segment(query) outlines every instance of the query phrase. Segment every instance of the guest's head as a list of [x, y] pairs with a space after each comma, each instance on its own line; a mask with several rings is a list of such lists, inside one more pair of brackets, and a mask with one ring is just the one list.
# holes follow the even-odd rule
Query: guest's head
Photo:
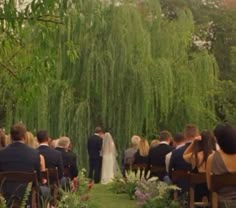
[[154, 139], [151, 141], [150, 148], [152, 148], [158, 145], [160, 142], [158, 139]]
[[170, 143], [172, 140], [172, 136], [170, 132], [165, 130], [163, 131], [161, 131], [160, 134], [160, 142], [166, 142], [170, 144]]
[[229, 124], [225, 123], [224, 123], [217, 125], [215, 129], [214, 130], [214, 134], [216, 138], [218, 144], [221, 150], [227, 154], [236, 154], [236, 131], [234, 127]]
[[57, 146], [65, 149], [68, 150], [70, 145], [70, 138], [65, 136], [59, 138]]
[[132, 135], [131, 142], [131, 146], [133, 147], [137, 147], [138, 148], [139, 143], [141, 139], [139, 136], [135, 135], [133, 137]]
[[26, 144], [31, 147], [33, 148], [37, 148], [38, 144], [35, 137], [34, 136], [31, 132], [27, 131], [26, 133], [25, 140], [25, 144]]
[[59, 139], [53, 139], [52, 141], [51, 139], [50, 146], [51, 148], [55, 148], [59, 145], [58, 144]]
[[49, 138], [48, 134], [46, 130], [41, 130], [37, 132], [37, 139], [39, 143], [39, 144], [46, 143], [48, 144], [49, 142]]
[[[213, 134], [212, 131], [207, 130], [203, 130], [201, 133], [201, 140], [194, 140], [193, 147], [193, 154], [192, 154], [196, 161], [196, 166], [199, 166], [203, 164], [206, 163], [208, 156], [216, 149], [215, 144], [215, 139]], [[198, 154], [201, 150], [203, 153], [203, 159], [201, 163], [200, 165], [200, 163], [198, 159]]]
[[3, 147], [7, 146], [6, 145], [6, 137], [5, 133], [1, 128], [0, 130], [0, 148]]
[[140, 143], [139, 141], [138, 149], [141, 156], [148, 156], [149, 150], [149, 144], [147, 140], [145, 139], [141, 139]]
[[185, 127], [184, 132], [184, 136], [187, 141], [191, 141], [194, 140], [198, 135], [199, 137], [199, 132], [197, 126], [193, 124], [187, 124]]
[[19, 123], [17, 123], [13, 125], [10, 130], [10, 133], [12, 141], [25, 141], [26, 129], [26, 128], [23, 124]]
[[177, 146], [183, 144], [185, 141], [184, 134], [181, 132], [179, 132], [175, 134], [173, 138], [174, 144], [174, 146]]

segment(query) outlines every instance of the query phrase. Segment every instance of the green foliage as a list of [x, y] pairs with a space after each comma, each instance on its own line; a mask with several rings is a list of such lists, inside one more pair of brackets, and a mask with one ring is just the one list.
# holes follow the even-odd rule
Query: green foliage
[[117, 194], [126, 193], [126, 182], [124, 178], [118, 177], [114, 177], [116, 178], [113, 178], [112, 182], [108, 184], [109, 186], [109, 191], [110, 189], [113, 193]]
[[[13, 39], [9, 36], [0, 39], [4, 49], [0, 53], [0, 87], [1, 105], [5, 114], [4, 125], [7, 130], [13, 122], [20, 121], [24, 122], [31, 131], [44, 128], [48, 130], [52, 138], [62, 135], [68, 135], [72, 140], [75, 151], [79, 154], [82, 166], [86, 166], [87, 157], [86, 146], [88, 136], [98, 124], [111, 129], [120, 153], [126, 148], [132, 134], [148, 135], [164, 128], [174, 131], [180, 131], [187, 122], [196, 123], [201, 128], [210, 128], [216, 121], [213, 94], [216, 86], [217, 74], [217, 66], [214, 58], [205, 50], [192, 50], [192, 36], [195, 27], [192, 13], [184, 5], [175, 9], [176, 17], [171, 19], [167, 16], [162, 14], [162, 9], [158, 1], [150, 0], [137, 4], [136, 1], [124, 1], [119, 5], [90, 0], [81, 0], [66, 4], [64, 10], [63, 25], [37, 21], [26, 23], [15, 35]], [[53, 1], [49, 0], [48, 7], [53, 8]], [[60, 12], [52, 9], [52, 13]], [[40, 12], [46, 12], [43, 8]]]

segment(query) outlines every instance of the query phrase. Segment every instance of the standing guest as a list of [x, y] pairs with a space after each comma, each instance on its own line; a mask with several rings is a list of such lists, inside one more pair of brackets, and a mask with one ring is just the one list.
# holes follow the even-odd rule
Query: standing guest
[[58, 139], [58, 145], [55, 149], [60, 152], [61, 152], [64, 168], [64, 176], [68, 177], [72, 180], [76, 180], [78, 174], [77, 159], [75, 154], [70, 152], [68, 152], [70, 145], [71, 142], [69, 138], [65, 136]]
[[48, 134], [46, 130], [41, 130], [37, 132], [37, 138], [39, 145], [38, 150], [41, 155], [43, 155], [43, 156], [45, 160], [46, 168], [58, 168], [58, 174], [60, 180], [63, 176], [63, 165], [62, 156], [61, 152], [60, 152], [49, 147], [49, 138]]
[[[185, 151], [183, 157], [186, 162], [191, 164], [192, 166], [192, 172], [197, 173], [205, 173], [206, 171], [206, 164], [208, 156], [214, 152], [216, 148], [215, 145], [215, 139], [213, 133], [210, 131], [205, 130], [201, 132], [201, 136], [195, 138], [195, 139], [189, 146]], [[206, 182], [195, 186], [195, 201], [202, 201], [203, 197], [205, 197], [209, 198], [209, 193]]]
[[[37, 171], [38, 176], [40, 179], [40, 157], [38, 151], [32, 148], [25, 144], [25, 140], [26, 130], [25, 126], [19, 123], [12, 126], [10, 131], [12, 143], [5, 148], [0, 151], [0, 172], [13, 171], [19, 171], [28, 172], [32, 173], [33, 171]], [[12, 199], [18, 199], [22, 200], [24, 194], [27, 186], [27, 184], [12, 183], [8, 184], [7, 181], [2, 187], [3, 193], [8, 205], [12, 205]]]
[[138, 151], [135, 153], [134, 158], [134, 163], [132, 164], [147, 164], [148, 166], [149, 156], [148, 158], [149, 151], [150, 147], [149, 149], [149, 144], [147, 140], [145, 139], [141, 139], [140, 143], [139, 141]]
[[[169, 145], [172, 140], [172, 136], [170, 132], [165, 130], [160, 133], [160, 141], [159, 145], [150, 149], [149, 154], [149, 166], [151, 170], [151, 171], [151, 176], [157, 176], [161, 181], [167, 175], [165, 163], [165, 158], [167, 154], [173, 150], [173, 147]], [[154, 169], [154, 167], [161, 168], [165, 168], [161, 171], [155, 172], [151, 169]]]
[[102, 159], [101, 154], [102, 144], [102, 140], [103, 132], [101, 127], [96, 127], [95, 129], [95, 133], [91, 136], [88, 138], [87, 147], [89, 158], [89, 178], [95, 182], [95, 183], [99, 183], [101, 178], [101, 173]]
[[[235, 160], [236, 162], [236, 129], [229, 124], [218, 124], [214, 130], [214, 134], [217, 140], [220, 149], [214, 152], [208, 157], [207, 162], [207, 167], [206, 171], [207, 175], [207, 183], [209, 190], [211, 186], [211, 174], [218, 175], [229, 173], [235, 173], [236, 171], [236, 165]], [[219, 208], [230, 207], [235, 207], [236, 201], [236, 188], [234, 187], [226, 187], [219, 190], [218, 193]]]
[[[184, 134], [181, 132], [180, 132], [176, 134], [175, 135], [173, 139], [175, 149], [177, 149], [185, 145]], [[169, 170], [169, 164], [172, 153], [173, 152], [171, 152], [167, 154], [165, 159], [166, 169], [168, 173]]]
[[[191, 171], [192, 167], [191, 168], [191, 164], [187, 163], [183, 158], [183, 155], [185, 151], [191, 143], [199, 134], [198, 128], [194, 125], [192, 124], [188, 124], [185, 126], [184, 133], [185, 141], [185, 145], [173, 151], [170, 159], [169, 168], [169, 176], [171, 180], [172, 178], [172, 172], [176, 170]], [[189, 185], [188, 181], [184, 179], [181, 179], [177, 181], [174, 181], [175, 184], [181, 188], [182, 193], [184, 193], [189, 190]]]

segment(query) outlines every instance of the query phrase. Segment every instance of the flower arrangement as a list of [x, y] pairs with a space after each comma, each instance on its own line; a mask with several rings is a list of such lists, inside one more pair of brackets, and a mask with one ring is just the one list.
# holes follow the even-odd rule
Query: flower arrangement
[[87, 178], [86, 177], [86, 171], [87, 170], [83, 169], [79, 172], [79, 176], [73, 182], [73, 186], [72, 192], [70, 192], [62, 191], [62, 196], [58, 204], [58, 208], [86, 208], [97, 207], [89, 201], [89, 193], [93, 186], [95, 184]]
[[145, 178], [141, 178], [141, 179], [137, 184], [135, 194], [137, 201], [138, 205], [143, 208], [161, 208], [165, 207], [172, 208], [179, 208], [181, 207], [179, 203], [175, 201], [171, 200], [171, 193], [176, 190], [180, 190], [179, 188], [173, 185], [169, 185], [165, 182], [159, 181], [157, 177], [153, 177], [147, 180]]

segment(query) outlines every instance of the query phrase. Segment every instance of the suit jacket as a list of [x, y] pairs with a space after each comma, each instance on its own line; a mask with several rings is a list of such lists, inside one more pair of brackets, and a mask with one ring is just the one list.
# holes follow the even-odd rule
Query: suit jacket
[[38, 149], [39, 153], [44, 156], [45, 162], [46, 169], [47, 168], [58, 168], [58, 174], [59, 178], [62, 178], [63, 176], [63, 163], [62, 156], [61, 152], [60, 152], [45, 145], [42, 145], [38, 147]]
[[[36, 170], [39, 178], [40, 180], [40, 159], [39, 152], [36, 150], [23, 143], [19, 142], [14, 142], [5, 148], [1, 150], [0, 151], [0, 172], [11, 171], [32, 172]], [[20, 199], [22, 199], [24, 193], [26, 188], [26, 184], [15, 183], [9, 182], [7, 182], [3, 184], [3, 192], [5, 197], [8, 202], [9, 198], [14, 196]]]
[[[171, 179], [172, 177], [172, 172], [175, 170], [182, 170], [191, 171], [192, 167], [191, 164], [187, 163], [183, 158], [183, 155], [185, 151], [190, 144], [191, 143], [186, 143], [185, 145], [179, 148], [174, 150], [172, 153], [170, 160], [169, 167], [169, 175]], [[178, 180], [180, 181], [175, 181], [175, 184], [180, 187], [184, 191], [188, 190], [189, 186], [187, 181], [185, 180]]]
[[73, 152], [69, 151], [67, 152], [64, 148], [58, 147], [55, 149], [60, 152], [61, 152], [62, 156], [62, 157], [64, 168], [69, 168], [69, 173], [72, 180], [75, 176], [76, 178], [78, 174], [77, 159], [76, 156]]
[[91, 159], [99, 159], [101, 158], [100, 153], [102, 146], [102, 140], [99, 136], [94, 134], [95, 135], [90, 136], [88, 140], [87, 147], [90, 160]]
[[[150, 149], [149, 154], [149, 164], [150, 168], [152, 166], [165, 167], [165, 159], [166, 155], [174, 149], [173, 147], [169, 145], [164, 143], [160, 143], [160, 144]], [[161, 173], [157, 174], [158, 175], [154, 174], [157, 176], [162, 180], [165, 175], [167, 175], [167, 174], [166, 170]]]

